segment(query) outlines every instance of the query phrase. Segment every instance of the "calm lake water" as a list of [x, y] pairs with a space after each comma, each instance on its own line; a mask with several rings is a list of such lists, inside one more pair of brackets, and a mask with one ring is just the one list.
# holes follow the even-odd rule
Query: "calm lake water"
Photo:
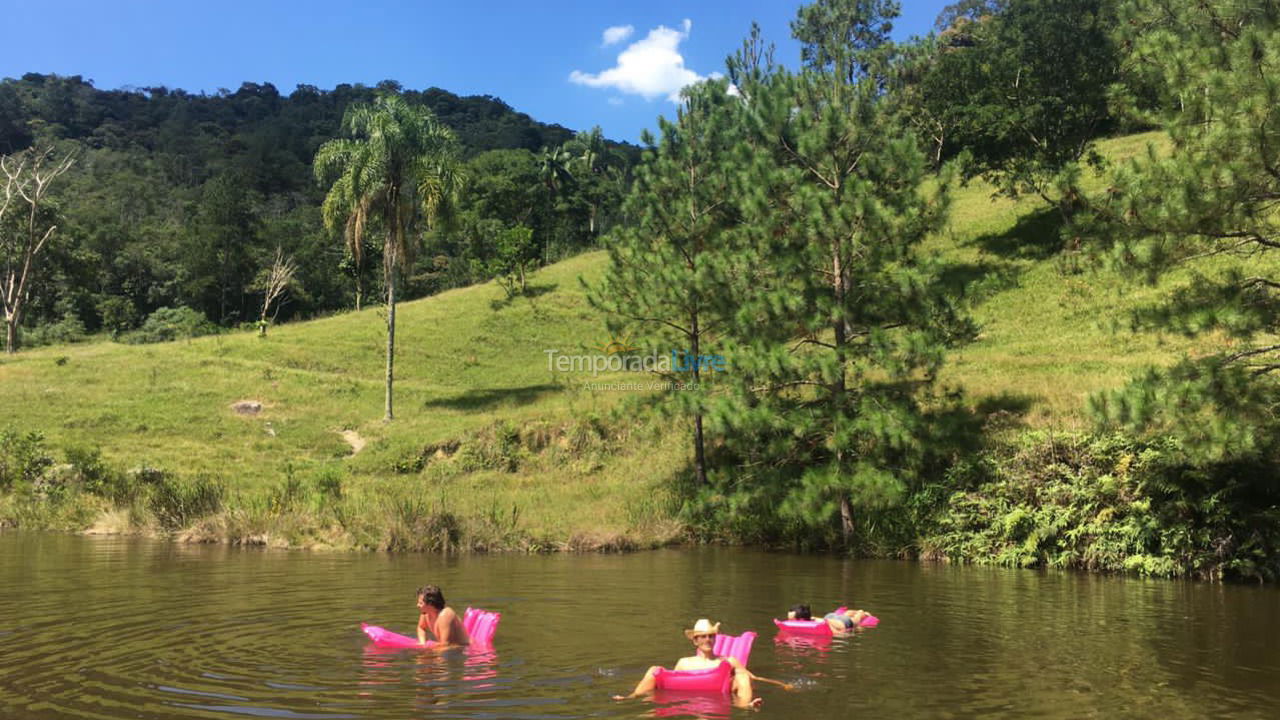
[[[0, 718], [558, 718], [678, 716], [693, 710], [711, 717], [799, 719], [858, 717], [1149, 717], [1154, 718], [1277, 717], [1280, 707], [1280, 591], [1261, 588], [891, 562], [852, 561], [731, 549], [671, 550], [616, 556], [589, 555], [440, 557], [423, 555], [326, 554], [180, 545], [145, 540], [0, 533]], [[610, 694], [629, 691], [648, 665], [669, 664], [691, 649], [680, 630], [704, 615], [720, 621], [727, 633], [751, 628], [760, 633], [749, 665], [757, 674], [800, 684], [795, 692], [764, 686], [762, 711], [733, 710], [714, 698], [668, 706], [647, 702], [613, 703]], [[416, 618], [413, 589], [427, 582], [440, 584], [454, 607], [473, 605], [503, 612], [492, 655], [372, 652], [357, 625], [363, 620], [411, 634]], [[848, 601], [881, 617], [880, 627], [822, 645], [780, 643], [769, 619], [800, 599], [819, 609]]]

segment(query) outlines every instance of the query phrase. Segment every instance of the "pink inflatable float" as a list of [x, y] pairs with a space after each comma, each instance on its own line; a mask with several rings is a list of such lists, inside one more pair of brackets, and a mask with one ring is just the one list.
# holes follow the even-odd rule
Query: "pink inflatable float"
[[711, 692], [728, 693], [731, 687], [732, 673], [732, 665], [726, 660], [722, 660], [719, 665], [709, 669], [676, 671], [659, 667], [654, 676], [656, 689], [665, 690]]
[[[728, 693], [731, 687], [732, 675], [732, 665], [725, 659], [720, 664], [710, 669], [681, 671], [659, 668], [655, 674], [655, 688], [662, 690]], [[717, 634], [714, 649], [715, 654], [722, 657], [732, 657], [746, 667], [754, 641], [757, 636], [755, 632], [748, 631], [739, 636]]]
[[[797, 635], [818, 636], [830, 636], [834, 634], [829, 623], [825, 619], [805, 620], [782, 620], [774, 619], [774, 623], [780, 631]], [[858, 627], [875, 627], [879, 622], [878, 618], [872, 615], [868, 615], [859, 622]], [[835, 613], [843, 613], [847, 608], [836, 608]]]
[[[490, 612], [475, 608], [468, 607], [464, 614], [463, 625], [470, 638], [472, 646], [487, 646], [491, 643], [501, 617], [500, 613]], [[361, 629], [377, 647], [388, 649], [421, 649], [434, 647], [437, 643], [429, 640], [425, 646], [419, 644], [417, 638], [401, 635], [381, 627], [361, 623]]]

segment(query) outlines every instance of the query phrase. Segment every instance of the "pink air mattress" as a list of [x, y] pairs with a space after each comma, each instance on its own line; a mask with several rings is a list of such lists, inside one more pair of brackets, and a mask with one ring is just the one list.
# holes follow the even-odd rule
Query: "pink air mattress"
[[[805, 620], [781, 620], [775, 619], [774, 622], [780, 631], [797, 635], [820, 636], [830, 636], [834, 634], [829, 623], [825, 619]], [[879, 622], [878, 618], [872, 615], [868, 615], [860, 621], [858, 627], [875, 627]], [[834, 612], [842, 612], [845, 608], [839, 608]]]
[[[474, 608], [467, 608], [464, 615], [463, 624], [473, 646], [486, 646], [491, 644], [501, 617], [500, 613], [489, 612]], [[398, 634], [381, 627], [361, 623], [361, 629], [377, 647], [389, 649], [424, 649], [433, 647], [437, 644], [429, 639], [425, 646], [419, 644], [417, 638]]]
[[[715, 692], [728, 693], [731, 686], [732, 665], [726, 660], [716, 667], [704, 670], [680, 671], [660, 668], [655, 675], [655, 688], [678, 691]], [[734, 658], [746, 668], [753, 644], [757, 636], [756, 632], [748, 631], [739, 636], [717, 634], [713, 651], [717, 656]]]
[[732, 683], [732, 665], [725, 659], [717, 667], [701, 670], [676, 671], [658, 667], [655, 676], [655, 688], [665, 690], [728, 693]]

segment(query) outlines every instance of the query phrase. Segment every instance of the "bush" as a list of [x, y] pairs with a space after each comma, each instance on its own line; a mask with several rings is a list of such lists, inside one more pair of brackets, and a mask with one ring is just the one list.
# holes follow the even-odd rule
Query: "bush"
[[462, 524], [458, 517], [445, 509], [433, 510], [427, 502], [419, 498], [402, 498], [389, 503], [385, 510], [388, 528], [384, 549], [391, 551], [422, 551], [447, 553], [459, 548], [462, 536]]
[[57, 322], [38, 326], [23, 333], [22, 344], [28, 347], [35, 347], [59, 344], [68, 344], [86, 341], [87, 333], [85, 326], [77, 315], [69, 313]]
[[137, 326], [139, 313], [137, 309], [128, 298], [116, 296], [105, 296], [97, 303], [97, 311], [101, 319], [103, 329], [111, 333], [112, 337], [116, 337], [120, 334], [132, 330]]
[[1032, 432], [1015, 446], [992, 450], [989, 478], [970, 489], [956, 489], [935, 519], [933, 528], [921, 528], [925, 553], [960, 560], [1024, 567], [1043, 566], [1217, 579], [1225, 577], [1271, 579], [1280, 577], [1280, 480], [1272, 463], [1188, 463], [1177, 442], [1169, 438], [1141, 441], [1123, 436], [1058, 436]]
[[224, 487], [216, 481], [205, 477], [198, 477], [194, 481], [186, 482], [177, 481], [161, 475], [159, 480], [150, 484], [148, 507], [162, 528], [169, 530], [179, 529], [202, 517], [218, 512], [221, 508], [225, 492]]
[[31, 486], [52, 467], [54, 460], [45, 447], [43, 435], [36, 431], [22, 433], [12, 428], [0, 429], [0, 490], [11, 490], [18, 486]]
[[131, 344], [143, 344], [165, 342], [217, 333], [218, 328], [198, 311], [185, 307], [172, 308], [164, 307], [153, 312], [136, 332], [129, 333], [123, 336], [124, 341]]
[[341, 501], [343, 494], [343, 473], [340, 467], [327, 466], [320, 469], [315, 476], [314, 481], [316, 492], [323, 499], [333, 502]]

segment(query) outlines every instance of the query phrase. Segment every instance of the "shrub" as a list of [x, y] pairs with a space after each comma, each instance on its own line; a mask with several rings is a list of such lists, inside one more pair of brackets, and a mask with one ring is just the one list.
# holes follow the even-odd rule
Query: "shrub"
[[155, 310], [137, 331], [124, 335], [122, 339], [131, 344], [142, 344], [163, 342], [212, 334], [217, 332], [218, 328], [198, 311], [185, 307], [171, 308], [166, 307]]
[[1189, 463], [1174, 440], [1168, 438], [1142, 441], [1123, 436], [1058, 436], [1032, 432], [1016, 446], [993, 449], [988, 479], [972, 488], [957, 488], [937, 515], [932, 529], [921, 527], [926, 553], [955, 559], [1023, 567], [1042, 566], [1216, 579], [1227, 577], [1273, 579], [1280, 577], [1280, 479], [1270, 463]]
[[0, 429], [0, 490], [10, 490], [19, 485], [31, 485], [44, 475], [55, 461], [45, 448], [43, 435], [37, 431], [22, 433], [12, 428]]
[[318, 471], [314, 478], [314, 483], [317, 494], [322, 498], [334, 502], [340, 501], [343, 496], [343, 473], [341, 468], [330, 466], [325, 466]]
[[199, 477], [189, 482], [176, 481], [163, 475], [160, 480], [150, 486], [148, 506], [158, 523], [165, 529], [172, 530], [186, 526], [196, 519], [218, 512], [221, 508], [225, 492], [224, 487], [216, 481], [205, 477]]
[[103, 329], [111, 333], [112, 337], [116, 337], [121, 333], [127, 332], [135, 328], [138, 322], [138, 310], [130, 300], [124, 297], [114, 296], [109, 296], [101, 298], [97, 305], [97, 311], [101, 319]]
[[84, 324], [76, 314], [69, 313], [57, 322], [38, 326], [23, 333], [23, 344], [29, 347], [33, 347], [82, 342], [87, 338], [87, 332]]
[[384, 549], [391, 551], [412, 551], [449, 552], [458, 548], [462, 537], [462, 524], [457, 516], [443, 508], [434, 511], [428, 503], [419, 498], [401, 498], [390, 503], [386, 509], [389, 527]]

